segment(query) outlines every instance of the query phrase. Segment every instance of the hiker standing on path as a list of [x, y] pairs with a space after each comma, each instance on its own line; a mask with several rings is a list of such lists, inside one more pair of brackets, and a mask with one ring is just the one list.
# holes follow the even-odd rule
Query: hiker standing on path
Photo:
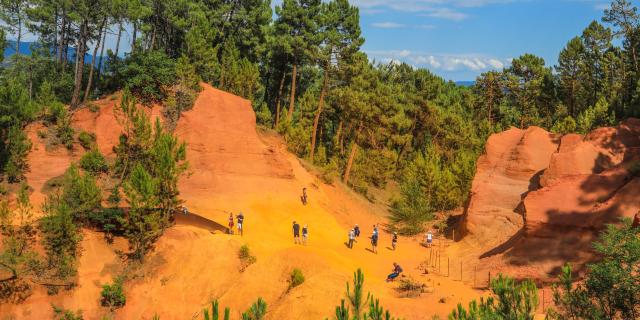
[[241, 236], [243, 236], [243, 223], [244, 217], [242, 212], [240, 212], [237, 216], [237, 225], [238, 231]]
[[306, 187], [303, 187], [302, 192], [301, 200], [304, 206], [305, 205], [307, 204], [307, 196]]
[[302, 229], [302, 241], [303, 245], [307, 246], [308, 232], [308, 227], [306, 224]]
[[187, 207], [183, 205], [182, 207], [182, 211], [184, 215], [188, 215], [189, 212]]
[[233, 232], [234, 220], [233, 215], [230, 211], [229, 215], [228, 224], [229, 230], [229, 234], [233, 234]]
[[355, 233], [354, 229], [351, 229], [348, 235], [348, 246], [351, 250], [353, 248], [353, 244], [355, 239]]
[[430, 230], [426, 233], [425, 238], [425, 243], [428, 248], [430, 248], [432, 244], [433, 240], [433, 235], [431, 230]]
[[397, 232], [395, 232], [393, 233], [392, 244], [392, 248], [395, 252], [396, 248], [397, 242], [398, 241], [398, 237]]
[[393, 271], [391, 274], [389, 274], [386, 280], [388, 282], [392, 281], [400, 275], [403, 271], [403, 270], [400, 266], [400, 265], [394, 262], [393, 265], [394, 266]]
[[354, 232], [355, 238], [357, 239], [359, 237], [360, 233], [360, 229], [358, 225], [359, 224], [355, 224], [354, 228], [352, 229]]
[[293, 230], [294, 240], [294, 244], [300, 244], [300, 225], [294, 221], [293, 222]]
[[376, 254], [377, 254], [378, 236], [378, 235], [377, 231], [372, 234], [371, 238], [372, 252]]

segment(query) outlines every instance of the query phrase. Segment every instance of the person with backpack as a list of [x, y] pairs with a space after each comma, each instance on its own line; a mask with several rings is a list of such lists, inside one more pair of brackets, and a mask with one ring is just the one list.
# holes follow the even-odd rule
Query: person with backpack
[[240, 235], [243, 236], [243, 224], [244, 216], [242, 212], [241, 212], [236, 216], [237, 220], [237, 228]]
[[390, 282], [397, 278], [403, 271], [403, 270], [400, 265], [395, 262], [394, 261], [393, 266], [394, 266], [393, 271], [391, 274], [389, 274], [386, 280], [388, 282]]
[[229, 234], [233, 234], [233, 232], [234, 220], [233, 215], [230, 211], [229, 216], [228, 223], [229, 233]]
[[307, 246], [308, 232], [308, 227], [306, 224], [302, 229], [302, 241], [303, 245]]
[[377, 254], [378, 237], [378, 233], [376, 232], [374, 232], [371, 237], [372, 252], [376, 254]]
[[352, 249], [353, 248], [353, 244], [355, 239], [355, 234], [354, 229], [352, 229], [349, 231], [348, 238], [348, 248]]
[[300, 225], [295, 221], [293, 221], [293, 228], [294, 244], [300, 244]]
[[393, 233], [392, 244], [392, 250], [394, 250], [395, 251], [398, 239], [398, 235], [397, 232], [395, 232]]

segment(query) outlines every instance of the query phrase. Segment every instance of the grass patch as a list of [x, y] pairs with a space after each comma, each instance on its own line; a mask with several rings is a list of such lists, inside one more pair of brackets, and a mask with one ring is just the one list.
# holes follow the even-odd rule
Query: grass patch
[[243, 272], [249, 266], [257, 261], [257, 258], [253, 255], [252, 255], [248, 245], [245, 244], [240, 247], [238, 255], [241, 261], [241, 267], [240, 271]]
[[302, 270], [298, 268], [294, 268], [291, 273], [290, 276], [289, 282], [289, 286], [288, 290], [290, 290], [304, 283], [305, 279]]

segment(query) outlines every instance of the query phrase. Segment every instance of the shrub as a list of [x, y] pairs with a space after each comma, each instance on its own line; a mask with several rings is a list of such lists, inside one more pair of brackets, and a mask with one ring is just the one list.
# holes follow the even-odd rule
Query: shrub
[[82, 169], [90, 173], [95, 175], [108, 172], [108, 166], [104, 157], [100, 152], [96, 150], [92, 150], [84, 154], [80, 160], [79, 164]]
[[101, 292], [101, 305], [107, 307], [114, 309], [122, 307], [126, 304], [126, 298], [124, 294], [122, 285], [123, 285], [121, 278], [117, 278], [112, 285], [107, 284], [103, 285], [103, 288]]
[[272, 122], [272, 115], [270, 110], [265, 102], [262, 102], [258, 108], [254, 104], [254, 108], [256, 116], [256, 120], [257, 124], [265, 126], [270, 127]]
[[24, 174], [28, 168], [28, 164], [26, 158], [32, 146], [31, 142], [21, 128], [13, 125], [9, 130], [6, 148], [7, 158], [4, 168], [6, 174], [9, 182], [16, 182], [20, 181], [24, 178]]
[[74, 130], [71, 126], [71, 117], [65, 109], [63, 109], [63, 113], [57, 118], [56, 126], [55, 130], [58, 143], [63, 145], [69, 150], [73, 149], [73, 142]]
[[242, 320], [261, 320], [265, 317], [267, 309], [267, 305], [265, 301], [261, 298], [258, 298], [258, 300], [252, 304], [250, 308], [245, 312], [242, 315]]
[[418, 282], [410, 277], [404, 277], [399, 280], [399, 284], [398, 289], [405, 297], [416, 297], [425, 291], [426, 285]]
[[161, 50], [148, 51], [138, 50], [133, 54], [120, 63], [115, 64], [116, 69], [115, 71], [116, 83], [124, 83], [124, 87], [136, 96], [145, 104], [150, 104], [154, 102], [160, 102], [165, 100], [167, 96], [167, 88], [176, 82], [175, 61], [169, 57]]
[[52, 306], [54, 313], [54, 320], [83, 320], [82, 312], [83, 311], [79, 310], [75, 312], [56, 306], [52, 304]]
[[103, 209], [94, 211], [88, 214], [88, 219], [90, 224], [98, 228], [105, 233], [107, 240], [111, 241], [113, 234], [117, 232], [122, 230], [121, 222], [124, 217], [124, 211], [120, 208], [103, 208]]
[[67, 204], [55, 198], [50, 197], [44, 207], [46, 214], [40, 221], [40, 229], [42, 233], [42, 244], [47, 254], [49, 266], [54, 269], [56, 276], [61, 279], [66, 279], [76, 274], [75, 264], [78, 246], [82, 238], [79, 226], [75, 224], [71, 210]]
[[305, 279], [305, 278], [301, 269], [295, 268], [291, 271], [289, 282], [289, 290], [294, 288], [304, 283]]
[[240, 259], [242, 264], [241, 267], [241, 272], [245, 270], [248, 266], [256, 262], [257, 258], [251, 254], [249, 247], [245, 244], [244, 246], [243, 244], [239, 250], [239, 254], [238, 255]]
[[491, 281], [491, 288], [493, 295], [487, 299], [481, 298], [480, 303], [475, 300], [469, 303], [468, 309], [465, 309], [460, 303], [450, 315], [448, 319], [455, 320], [492, 319], [510, 319], [533, 320], [538, 301], [537, 288], [533, 281], [527, 280], [517, 283], [514, 279], [500, 275], [497, 278]]
[[89, 102], [87, 105], [88, 108], [91, 112], [96, 113], [100, 110], [100, 108], [97, 104]]
[[100, 208], [102, 196], [100, 188], [98, 187], [95, 179], [92, 175], [86, 174], [81, 174], [77, 167], [75, 165], [71, 165], [64, 175], [62, 186], [63, 189], [61, 199], [71, 210], [74, 218], [81, 221], [85, 221], [88, 214], [96, 209]]
[[94, 133], [89, 133], [85, 131], [82, 131], [78, 136], [78, 140], [81, 146], [86, 150], [90, 150], [96, 147], [96, 137]]

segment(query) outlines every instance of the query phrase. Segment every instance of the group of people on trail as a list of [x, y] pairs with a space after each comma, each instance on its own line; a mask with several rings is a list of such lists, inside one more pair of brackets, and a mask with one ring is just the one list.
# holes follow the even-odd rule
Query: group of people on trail
[[[235, 217], [237, 222], [237, 228], [238, 232], [242, 237], [243, 235], [243, 226], [244, 216], [242, 212], [241, 212]], [[233, 212], [232, 214], [230, 211], [228, 220], [229, 234], [234, 234], [233, 230], [234, 226], [234, 219]]]
[[348, 248], [352, 249], [353, 248], [353, 244], [359, 236], [360, 234], [360, 229], [358, 225], [359, 224], [355, 224], [354, 228], [353, 228], [349, 231], [348, 238], [348, 242], [347, 244]]
[[[300, 226], [296, 221], [293, 221], [293, 228], [294, 244], [299, 244], [306, 245], [308, 240], [308, 226], [304, 225], [301, 230]], [[301, 232], [302, 230], [302, 239], [300, 236], [300, 230]]]
[[[347, 247], [352, 249], [354, 242], [357, 242], [357, 239], [360, 235], [360, 229], [357, 223], [348, 233], [348, 238]], [[371, 250], [372, 252], [377, 254], [377, 249], [379, 237], [378, 225], [373, 225], [373, 229], [372, 234], [370, 238], [372, 247]], [[391, 245], [393, 250], [395, 251], [397, 246], [398, 240], [398, 235], [395, 231], [392, 236], [392, 240]]]

